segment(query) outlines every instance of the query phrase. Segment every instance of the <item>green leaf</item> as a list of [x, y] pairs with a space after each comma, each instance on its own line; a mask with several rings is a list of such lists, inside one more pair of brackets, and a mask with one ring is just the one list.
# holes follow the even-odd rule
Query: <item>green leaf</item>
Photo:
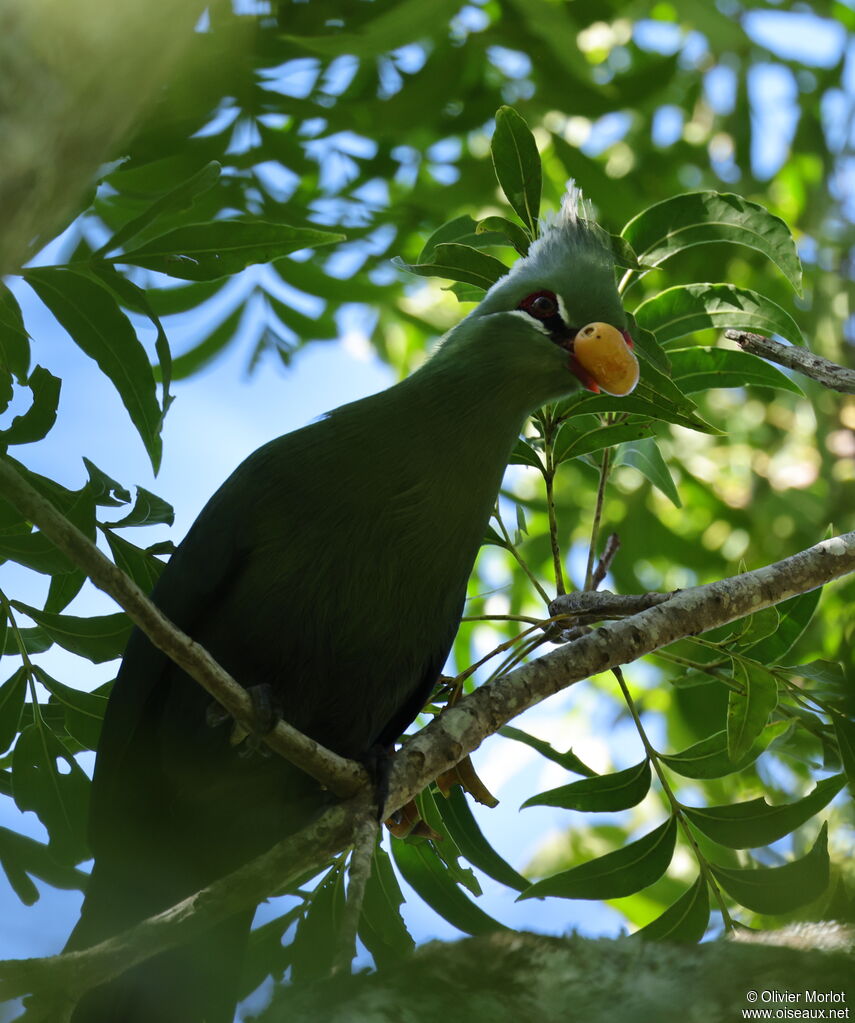
[[608, 237], [615, 266], [617, 267], [639, 271], [651, 268], [639, 262], [637, 255], [631, 245], [622, 236], [610, 234]]
[[12, 601], [13, 606], [34, 620], [51, 639], [63, 648], [97, 663], [101, 663], [118, 658], [122, 655], [133, 626], [127, 615], [122, 613], [84, 618], [47, 612], [37, 609], [18, 601]]
[[571, 420], [562, 424], [556, 437], [554, 460], [556, 465], [564, 461], [623, 443], [637, 441], [651, 436], [654, 427], [648, 422], [637, 422], [607, 425], [598, 424], [595, 428], [586, 430], [580, 429]]
[[48, 595], [45, 601], [44, 610], [54, 612], [60, 612], [69, 604], [80, 591], [88, 578], [83, 570], [77, 569], [54, 575], [51, 580]]
[[558, 764], [566, 770], [588, 777], [597, 777], [597, 773], [585, 764], [570, 750], [565, 753], [559, 753], [548, 743], [510, 725], [500, 728], [498, 734], [506, 738], [523, 743], [536, 751], [547, 759]]
[[92, 270], [106, 285], [126, 307], [147, 318], [155, 328], [156, 334], [154, 345], [158, 360], [158, 364], [153, 370], [154, 377], [162, 384], [162, 397], [161, 404], [162, 413], [164, 417], [175, 397], [169, 393], [172, 380], [172, 357], [168, 339], [159, 317], [151, 305], [147, 291], [141, 288], [117, 271], [113, 266], [102, 261], [90, 264]]
[[721, 730], [676, 754], [660, 754], [660, 759], [672, 770], [684, 777], [700, 779], [720, 778], [740, 771], [754, 762], [773, 740], [783, 733], [789, 727], [784, 721], [771, 723], [765, 727], [749, 750], [736, 761], [732, 760], [728, 752], [727, 730]]
[[802, 389], [781, 371], [767, 362], [749, 353], [729, 349], [696, 347], [671, 352], [674, 379], [688, 393], [714, 388], [755, 386], [775, 388], [803, 395]]
[[703, 937], [709, 921], [709, 898], [707, 882], [700, 875], [691, 887], [660, 916], [633, 934], [643, 940], [666, 942], [695, 943]]
[[809, 592], [800, 594], [777, 605], [777, 609], [780, 616], [780, 623], [776, 632], [764, 638], [744, 651], [753, 659], [765, 665], [779, 664], [784, 657], [789, 653], [804, 632], [812, 618], [821, 597], [822, 589], [818, 588]]
[[651, 437], [628, 442], [622, 449], [619, 461], [636, 469], [654, 486], [678, 508], [682, 507], [678, 492], [655, 438]]
[[31, 905], [39, 899], [39, 891], [31, 879], [31, 875], [47, 882], [51, 887], [68, 890], [85, 890], [89, 875], [77, 869], [58, 863], [43, 843], [0, 826], [0, 865], [5, 872], [12, 888], [25, 905]]
[[[588, 414], [600, 415], [607, 412], [629, 413], [660, 421], [672, 423], [715, 435], [720, 432], [701, 418], [696, 412], [694, 403], [683, 395], [683, 401], [675, 401], [671, 395], [677, 387], [663, 375], [653, 383], [644, 376], [652, 370], [649, 364], [642, 362], [641, 367], [642, 376], [635, 390], [627, 396], [619, 397], [606, 394], [592, 394], [586, 391], [579, 391], [559, 404], [560, 415], [567, 417]], [[661, 383], [667, 380], [670, 386], [666, 388]]]
[[539, 209], [542, 187], [542, 175], [540, 158], [534, 138], [526, 122], [516, 110], [508, 106], [503, 106], [496, 113], [495, 121], [496, 125], [491, 144], [492, 159], [497, 179], [509, 203], [527, 228], [530, 237], [537, 238]]
[[742, 849], [769, 845], [795, 830], [826, 806], [845, 785], [844, 775], [835, 775], [818, 783], [810, 794], [792, 803], [772, 806], [762, 798], [726, 805], [697, 808], [683, 807], [684, 814], [701, 832], [714, 841], [729, 848]]
[[111, 550], [116, 565], [123, 571], [146, 593], [151, 593], [166, 564], [148, 552], [132, 544], [109, 529], [105, 529], [104, 533]]
[[221, 169], [220, 164], [212, 160], [200, 169], [149, 205], [142, 213], [127, 222], [113, 234], [110, 240], [92, 255], [97, 258], [112, 250], [124, 245], [164, 214], [189, 209], [200, 196], [212, 188], [219, 180]]
[[40, 667], [36, 666], [34, 670], [39, 681], [64, 708], [65, 725], [70, 735], [88, 749], [93, 750], [97, 748], [102, 723], [107, 704], [107, 698], [95, 693], [89, 693], [69, 687], [55, 680]]
[[519, 896], [517, 900], [553, 896], [578, 899], [611, 899], [633, 894], [652, 884], [665, 873], [673, 855], [677, 829], [676, 819], [670, 818], [652, 832], [620, 849], [535, 883]]
[[[504, 234], [483, 226], [487, 221], [476, 222], [470, 215], [461, 215], [442, 225], [431, 234], [426, 241], [418, 258], [418, 263], [432, 263], [435, 250], [439, 244], [455, 242], [477, 248], [482, 248], [488, 245], [508, 244], [508, 239]], [[502, 217], [487, 218], [488, 221], [504, 221]], [[517, 225], [506, 222], [516, 229], [522, 233], [522, 229]]]
[[442, 243], [436, 246], [430, 263], [408, 264], [399, 257], [393, 258], [392, 263], [399, 268], [419, 276], [430, 277], [438, 276], [480, 288], [487, 289], [508, 272], [508, 267], [498, 259], [473, 247], [456, 243]]
[[734, 194], [708, 191], [678, 195], [653, 205], [631, 220], [620, 234], [632, 245], [641, 262], [647, 265], [658, 266], [674, 255], [696, 245], [718, 242], [728, 242], [747, 246], [761, 252], [779, 267], [798, 293], [801, 289], [802, 270], [794, 241], [786, 224], [763, 207]]
[[650, 761], [646, 759], [633, 767], [612, 774], [583, 779], [570, 784], [542, 792], [526, 800], [521, 807], [544, 805], [589, 812], [617, 811], [636, 806], [648, 793], [651, 781]]
[[845, 771], [850, 791], [855, 795], [855, 722], [835, 714], [833, 718], [833, 724], [841, 761]]
[[136, 498], [133, 508], [120, 520], [108, 524], [112, 528], [135, 526], [144, 526], [161, 523], [171, 525], [174, 521], [174, 509], [168, 502], [138, 485], [136, 489]]
[[37, 531], [0, 534], [0, 558], [12, 560], [42, 574], [54, 575], [73, 571], [73, 566], [64, 554], [56, 548], [45, 535]]
[[728, 694], [727, 727], [728, 753], [734, 763], [741, 761], [752, 747], [766, 725], [770, 715], [777, 705], [778, 699], [777, 681], [769, 672], [741, 658], [734, 662], [734, 677], [741, 685], [743, 692], [730, 690]]
[[814, 846], [804, 857], [780, 867], [747, 869], [724, 868], [711, 863], [710, 868], [721, 887], [741, 905], [757, 913], [770, 914], [787, 913], [818, 898], [827, 889], [829, 881], [829, 861], [827, 849], [827, 824], [823, 824]]
[[449, 878], [470, 891], [476, 897], [482, 895], [482, 889], [478, 878], [470, 868], [460, 863], [462, 855], [454, 840], [449, 834], [437, 805], [437, 799], [444, 799], [441, 795], [436, 794], [434, 789], [425, 789], [416, 799], [417, 806], [422, 817], [428, 826], [443, 836], [442, 840], [433, 845], [434, 850], [447, 869]]
[[456, 785], [451, 789], [448, 797], [435, 801], [449, 835], [455, 842], [461, 854], [470, 863], [494, 879], [511, 888], [521, 891], [528, 887], [530, 882], [518, 872], [497, 853], [481, 831], [474, 817], [462, 788]]
[[485, 934], [507, 929], [504, 925], [492, 918], [471, 901], [451, 878], [445, 865], [439, 857], [431, 842], [413, 843], [392, 839], [392, 852], [396, 865], [404, 878], [424, 901], [442, 917], [463, 932], [474, 935]]
[[43, 439], [54, 425], [57, 413], [61, 384], [61, 380], [42, 367], [37, 365], [30, 375], [26, 386], [32, 391], [32, 402], [30, 408], [24, 413], [14, 418], [8, 429], [0, 431], [0, 444], [11, 445], [31, 443]]
[[296, 984], [318, 981], [328, 976], [332, 967], [345, 901], [343, 869], [336, 864], [313, 891], [308, 909], [298, 926], [291, 950], [292, 982]]
[[89, 479], [87, 485], [87, 489], [93, 497], [96, 505], [112, 507], [120, 506], [129, 502], [131, 498], [130, 492], [120, 484], [109, 476], [84, 456], [83, 461], [87, 469]]
[[641, 303], [633, 312], [639, 325], [655, 333], [659, 344], [664, 344], [705, 329], [741, 328], [763, 334], [778, 334], [795, 344], [804, 344], [801, 332], [791, 315], [771, 300], [750, 289], [719, 283], [699, 283], [674, 286]]
[[669, 357], [656, 338], [655, 334], [639, 325], [631, 313], [627, 313], [628, 330], [633, 341], [636, 352], [642, 360], [646, 360], [662, 374], [666, 376], [671, 376], [671, 366]]
[[[15, 746], [12, 762], [12, 777], [14, 800], [21, 811], [33, 810], [47, 829], [50, 837], [49, 849], [60, 864], [74, 864], [87, 857], [88, 851], [85, 835], [90, 782], [66, 746], [42, 721], [23, 728]], [[57, 765], [63, 761], [62, 771]]]
[[480, 220], [476, 225], [476, 235], [489, 234], [497, 234], [504, 237], [515, 249], [520, 255], [525, 256], [529, 250], [530, 238], [523, 227], [501, 216], [493, 215]]
[[27, 689], [27, 672], [23, 667], [19, 667], [0, 687], [0, 752], [7, 750], [11, 745], [18, 733], [22, 716]]
[[0, 280], [0, 368], [15, 376], [19, 382], [23, 382], [28, 374], [30, 359], [29, 340], [19, 305], [12, 291]]
[[129, 320], [119, 307], [112, 293], [100, 282], [75, 270], [48, 267], [24, 270], [22, 275], [80, 348], [97, 362], [100, 369], [114, 384], [146, 448], [155, 471], [159, 468], [161, 456], [161, 412], [156, 399], [155, 383], [150, 364]]
[[459, 0], [435, 0], [427, 6], [422, 0], [402, 0], [375, 17], [365, 20], [356, 32], [332, 31], [329, 35], [309, 36], [286, 35], [281, 37], [298, 47], [326, 56], [349, 54], [364, 58], [375, 57], [425, 38], [434, 38], [438, 25], [445, 24], [460, 8]]
[[361, 911], [358, 931], [360, 936], [380, 969], [400, 961], [415, 947], [415, 943], [406, 926], [400, 912], [400, 907], [405, 901], [387, 853], [378, 844], [374, 852], [371, 872], [367, 883]]
[[509, 460], [509, 464], [513, 464], [526, 465], [535, 468], [543, 474], [545, 469], [540, 457], [535, 449], [523, 440], [519, 438], [512, 452]]
[[252, 264], [267, 263], [296, 251], [344, 241], [345, 235], [320, 230], [262, 221], [222, 220], [179, 227], [129, 252], [113, 258], [114, 262], [136, 265], [181, 279], [197, 281], [212, 280], [237, 273]]

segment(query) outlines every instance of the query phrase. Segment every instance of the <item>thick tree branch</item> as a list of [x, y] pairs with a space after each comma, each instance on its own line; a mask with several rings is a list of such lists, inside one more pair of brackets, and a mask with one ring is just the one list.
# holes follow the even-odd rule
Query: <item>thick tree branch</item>
[[[0, 488], [7, 499], [78, 567], [85, 571], [94, 584], [113, 598], [152, 642], [192, 677], [239, 722], [250, 732], [254, 727], [254, 713], [251, 700], [245, 689], [224, 670], [208, 652], [166, 618], [133, 581], [110, 561], [88, 538], [61, 514], [24, 479], [8, 460], [0, 458]], [[298, 766], [339, 796], [350, 796], [369, 779], [361, 766], [326, 749], [285, 722], [280, 721], [273, 730], [263, 737], [266, 744], [276, 752]]]
[[[779, 562], [725, 580], [680, 591], [666, 601], [623, 620], [602, 627], [483, 686], [450, 707], [418, 734], [407, 740], [392, 764], [389, 812], [403, 806], [439, 774], [453, 766], [513, 717], [549, 696], [589, 676], [632, 661], [677, 640], [716, 628], [855, 571], [855, 531], [826, 540]], [[271, 850], [182, 903], [89, 950], [49, 958], [0, 963], [0, 996], [11, 998], [33, 990], [82, 992], [163, 948], [187, 940], [245, 906], [259, 902], [308, 869], [320, 865], [351, 842], [354, 828], [366, 811], [366, 797], [362, 795], [330, 808], [311, 826], [281, 842]], [[57, 1019], [55, 1001], [51, 1011], [34, 1019]]]
[[725, 336], [730, 340], [737, 342], [743, 350], [793, 370], [813, 379], [825, 387], [847, 394], [855, 394], [855, 370], [843, 367], [796, 345], [786, 345], [760, 335], [735, 329], [725, 330]]

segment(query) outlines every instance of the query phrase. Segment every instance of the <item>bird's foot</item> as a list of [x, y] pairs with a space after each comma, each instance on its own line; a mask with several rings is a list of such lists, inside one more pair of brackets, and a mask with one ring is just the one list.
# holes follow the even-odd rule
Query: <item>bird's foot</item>
[[[268, 755], [269, 751], [263, 740], [276, 726], [283, 716], [282, 708], [277, 702], [272, 684], [262, 683], [246, 688], [253, 707], [253, 728], [249, 730], [234, 720], [229, 742], [232, 747], [239, 747], [239, 754], [247, 756], [257, 752], [263, 755]], [[207, 709], [206, 722], [211, 727], [217, 727], [233, 718], [218, 702], [212, 702]]]

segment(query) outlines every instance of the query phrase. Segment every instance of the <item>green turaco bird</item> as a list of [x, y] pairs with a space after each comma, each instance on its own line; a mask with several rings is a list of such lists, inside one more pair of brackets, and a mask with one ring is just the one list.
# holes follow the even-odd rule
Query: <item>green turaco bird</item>
[[[511, 450], [529, 413], [581, 386], [603, 384], [573, 358], [573, 339], [592, 320], [628, 337], [607, 237], [578, 211], [579, 196], [571, 188], [560, 213], [529, 250], [409, 378], [381, 393], [336, 409], [319, 421], [267, 443], [242, 463], [209, 501], [162, 574], [153, 594], [156, 603], [246, 687], [269, 685], [284, 719], [335, 752], [357, 759], [394, 742], [423, 706], [443, 666], [458, 627], [468, 581]], [[68, 947], [84, 948], [176, 902], [246, 861], [310, 820], [324, 801], [318, 785], [278, 756], [242, 755], [229, 744], [230, 725], [205, 723], [210, 697], [139, 632], [132, 634], [106, 713], [94, 779], [90, 833], [95, 862], [81, 916]], [[253, 914], [249, 911], [225, 923], [193, 946], [163, 954], [83, 998], [73, 1023], [224, 1023], [232, 1019], [243, 950]]]

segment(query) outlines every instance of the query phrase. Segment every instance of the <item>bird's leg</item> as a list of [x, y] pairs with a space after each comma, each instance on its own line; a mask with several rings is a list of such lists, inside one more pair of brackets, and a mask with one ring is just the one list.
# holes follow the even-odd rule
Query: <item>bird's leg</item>
[[389, 792], [391, 764], [395, 744], [389, 744], [375, 743], [366, 753], [362, 760], [372, 782], [374, 791], [374, 802], [377, 812], [377, 820], [382, 822]]

